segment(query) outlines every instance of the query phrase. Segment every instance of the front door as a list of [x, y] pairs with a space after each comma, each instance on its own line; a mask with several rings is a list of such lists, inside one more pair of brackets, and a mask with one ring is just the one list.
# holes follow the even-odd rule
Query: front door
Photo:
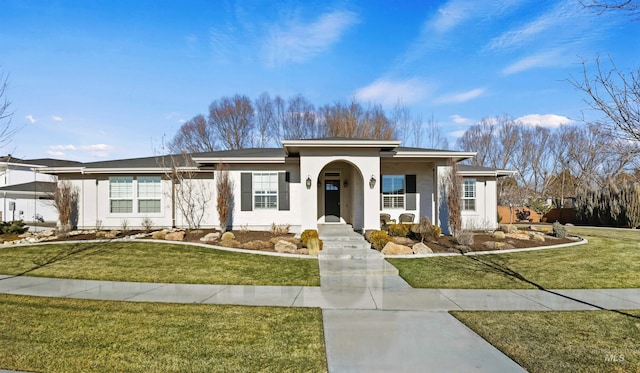
[[340, 180], [325, 180], [325, 222], [340, 222]]

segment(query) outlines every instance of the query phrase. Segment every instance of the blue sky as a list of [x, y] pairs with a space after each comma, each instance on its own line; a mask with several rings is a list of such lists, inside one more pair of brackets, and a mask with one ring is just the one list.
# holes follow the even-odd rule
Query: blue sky
[[[163, 135], [170, 139], [185, 120], [206, 112], [212, 100], [238, 93], [254, 98], [264, 91], [287, 98], [299, 92], [317, 106], [353, 97], [391, 109], [399, 99], [408, 105], [414, 115], [421, 115], [425, 120], [433, 115], [452, 144], [464, 130], [484, 117], [508, 114], [527, 123], [552, 127], [581, 119], [586, 106], [583, 95], [565, 81], [571, 75], [582, 75], [581, 61], [610, 56], [621, 70], [637, 69], [640, 58], [640, 24], [613, 13], [598, 16], [581, 9], [577, 0], [556, 1], [534, 0], [368, 1], [306, 1], [302, 2], [238, 1], [60, 1], [3, 0], [0, 15], [0, 70], [11, 75], [8, 93], [14, 113], [13, 123], [23, 128], [1, 152], [25, 158], [49, 157], [84, 161], [149, 156], [159, 149]], [[597, 114], [585, 111], [587, 118]]]

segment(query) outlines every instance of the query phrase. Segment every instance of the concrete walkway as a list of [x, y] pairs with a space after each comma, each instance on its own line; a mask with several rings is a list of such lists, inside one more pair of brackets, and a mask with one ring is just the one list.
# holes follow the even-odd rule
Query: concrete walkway
[[0, 276], [0, 293], [65, 298], [149, 302], [224, 304], [322, 308], [328, 367], [331, 372], [423, 371], [446, 372], [524, 372], [522, 368], [449, 314], [450, 310], [565, 310], [640, 309], [640, 289], [546, 290], [478, 290], [454, 289], [413, 289], [398, 275], [398, 271], [352, 233], [330, 227], [319, 231], [326, 245], [319, 259], [321, 287], [172, 284], [59, 279], [19, 276]]

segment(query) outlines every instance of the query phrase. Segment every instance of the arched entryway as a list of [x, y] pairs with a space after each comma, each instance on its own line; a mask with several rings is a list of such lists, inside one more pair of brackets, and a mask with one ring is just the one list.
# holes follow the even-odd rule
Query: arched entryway
[[317, 202], [318, 220], [318, 224], [328, 224], [335, 223], [350, 224], [357, 230], [362, 229], [364, 224], [364, 178], [358, 167], [347, 161], [339, 160], [341, 161], [333, 161], [325, 165], [318, 176], [318, 198]]

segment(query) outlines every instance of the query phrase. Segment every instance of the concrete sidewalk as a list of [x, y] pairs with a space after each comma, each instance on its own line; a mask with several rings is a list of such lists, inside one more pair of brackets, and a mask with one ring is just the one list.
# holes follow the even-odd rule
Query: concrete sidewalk
[[412, 289], [398, 277], [381, 273], [351, 276], [347, 274], [337, 275], [333, 267], [330, 281], [324, 281], [323, 287], [171, 284], [58, 279], [53, 278], [0, 276], [0, 293], [67, 298], [124, 301], [246, 305], [251, 306], [322, 307], [328, 367], [331, 372], [422, 371], [463, 372], [471, 371], [490, 372], [523, 372], [522, 368], [449, 314], [449, 310], [585, 310], [608, 309], [640, 309], [640, 289], [547, 290], [478, 290], [456, 289]]
[[0, 276], [0, 293], [65, 298], [145, 302], [224, 304], [296, 307], [317, 307], [327, 310], [436, 311], [465, 310], [534, 310], [538, 311], [551, 310], [640, 309], [640, 289], [529, 290], [424, 289], [385, 287], [350, 287], [346, 286], [322, 287], [176, 284], [79, 280], [18, 276]]

